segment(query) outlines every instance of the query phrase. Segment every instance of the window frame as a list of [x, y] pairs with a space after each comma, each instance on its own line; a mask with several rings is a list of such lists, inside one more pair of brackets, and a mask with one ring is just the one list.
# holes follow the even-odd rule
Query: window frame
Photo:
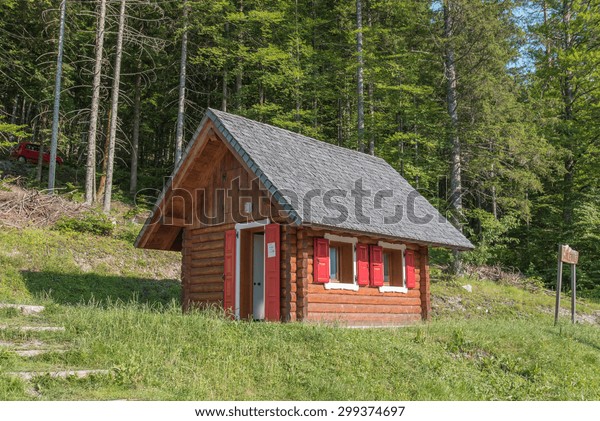
[[392, 280], [390, 277], [386, 284], [384, 276], [384, 286], [378, 287], [380, 292], [385, 292], [408, 293], [408, 289], [406, 286], [407, 275], [406, 266], [406, 250], [407, 248], [405, 244], [400, 244], [388, 243], [380, 240], [377, 245], [383, 248], [384, 262], [383, 260], [384, 268], [384, 274], [385, 272], [385, 256], [388, 255], [388, 277], [392, 275], [389, 272], [393, 273], [393, 251], [401, 251], [401, 262], [402, 267], [401, 271], [402, 277], [402, 286], [391, 285]]
[[[336, 253], [337, 255], [337, 268], [338, 278], [340, 274], [343, 262], [342, 261], [341, 247], [344, 245], [335, 244], [338, 243], [350, 244], [352, 252], [352, 282], [341, 282], [339, 279], [334, 280], [330, 278], [329, 282], [323, 284], [326, 290], [335, 289], [358, 291], [359, 287], [357, 283], [356, 262], [356, 245], [359, 240], [355, 237], [347, 237], [326, 233], [323, 237], [329, 241], [330, 252], [332, 247], [337, 247]], [[331, 273], [331, 251], [330, 253], [330, 275]]]

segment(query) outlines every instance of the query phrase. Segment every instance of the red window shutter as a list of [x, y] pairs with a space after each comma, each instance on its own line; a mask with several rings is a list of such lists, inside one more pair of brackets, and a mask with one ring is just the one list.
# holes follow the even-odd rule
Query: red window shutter
[[356, 248], [357, 282], [359, 286], [365, 286], [369, 285], [369, 279], [370, 275], [369, 270], [369, 250], [368, 245], [364, 244], [357, 244]]
[[313, 264], [313, 281], [317, 283], [328, 283], [330, 278], [329, 255], [329, 240], [322, 238], [315, 238], [314, 241]]
[[370, 248], [370, 276], [371, 286], [383, 286], [384, 284], [383, 254], [383, 247], [371, 245]]
[[281, 293], [280, 278], [281, 280], [280, 265], [281, 258], [280, 251], [280, 224], [270, 224], [265, 227], [265, 319], [268, 321], [280, 321], [280, 299]]
[[228, 312], [233, 313], [235, 305], [235, 279], [236, 257], [236, 230], [229, 230], [225, 232], [224, 261], [224, 290], [223, 307]]
[[406, 276], [406, 288], [415, 288], [416, 284], [415, 269], [415, 258], [414, 251], [407, 249], [405, 252]]

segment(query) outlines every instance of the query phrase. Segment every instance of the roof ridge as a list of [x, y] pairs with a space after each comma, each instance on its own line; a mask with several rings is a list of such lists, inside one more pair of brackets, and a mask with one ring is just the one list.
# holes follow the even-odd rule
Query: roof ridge
[[365, 153], [321, 140], [312, 137], [270, 124], [256, 121], [244, 116], [234, 114], [208, 107], [207, 110], [219, 117], [219, 114], [224, 114], [236, 118], [242, 119], [252, 124], [257, 124], [266, 126], [289, 133], [294, 136], [301, 137], [303, 141], [317, 142], [320, 144], [324, 145], [351, 155], [361, 155], [368, 159], [376, 161], [381, 161], [391, 167], [389, 163], [382, 158], [378, 156]]

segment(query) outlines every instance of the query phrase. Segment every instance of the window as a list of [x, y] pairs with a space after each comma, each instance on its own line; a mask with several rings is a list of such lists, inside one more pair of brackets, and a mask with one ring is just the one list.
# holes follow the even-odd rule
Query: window
[[403, 250], [385, 250], [383, 254], [383, 261], [384, 283], [385, 286], [392, 286], [405, 287], [405, 277], [403, 259]]
[[417, 280], [415, 267], [417, 263], [418, 255], [414, 249], [410, 249], [403, 245], [383, 242], [382, 240], [377, 244], [384, 249], [383, 254], [388, 254], [384, 262], [383, 255], [381, 261], [385, 267], [381, 269], [388, 277], [388, 282], [384, 282], [384, 285], [379, 287], [381, 292], [392, 292], [407, 293], [409, 289], [417, 288]]
[[330, 280], [334, 282], [338, 280], [339, 271], [338, 258], [338, 249], [335, 247], [330, 247], [329, 251], [330, 261]]
[[384, 277], [384, 283], [385, 285], [389, 285], [390, 279], [390, 262], [391, 258], [390, 257], [390, 253], [384, 253], [383, 256]]
[[354, 273], [353, 268], [354, 264], [353, 253], [353, 244], [337, 242], [330, 242], [329, 253], [329, 266], [330, 282], [347, 283], [354, 284]]
[[[313, 283], [323, 284], [326, 290], [335, 289], [358, 291], [359, 286], [356, 279], [359, 265], [364, 279], [365, 269], [367, 275], [365, 279], [368, 283], [368, 259], [364, 262], [364, 258], [360, 263], [365, 263], [360, 266], [356, 258], [355, 246], [357, 245], [357, 238], [347, 237], [326, 233], [323, 238], [314, 237], [313, 272]], [[368, 250], [367, 246], [362, 245], [361, 252], [363, 257], [367, 256], [366, 250]]]

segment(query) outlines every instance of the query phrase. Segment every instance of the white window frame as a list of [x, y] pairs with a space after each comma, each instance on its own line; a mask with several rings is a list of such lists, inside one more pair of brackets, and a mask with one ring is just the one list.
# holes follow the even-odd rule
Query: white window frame
[[[347, 243], [352, 244], [353, 262], [352, 266], [353, 268], [353, 283], [329, 282], [324, 284], [326, 290], [334, 290], [332, 289], [358, 291], [359, 287], [357, 283], [356, 262], [356, 245], [358, 242], [358, 238], [354, 237], [348, 237], [342, 236], [326, 233], [323, 238], [327, 239], [330, 243], [332, 242]], [[338, 266], [340, 261], [340, 256], [338, 256]]]
[[405, 259], [406, 248], [407, 248], [405, 244], [397, 244], [380, 241], [379, 240], [378, 245], [384, 249], [393, 250], [401, 250], [402, 270], [403, 286], [380, 286], [379, 291], [383, 293], [408, 293], [408, 289], [406, 286], [406, 257]]

